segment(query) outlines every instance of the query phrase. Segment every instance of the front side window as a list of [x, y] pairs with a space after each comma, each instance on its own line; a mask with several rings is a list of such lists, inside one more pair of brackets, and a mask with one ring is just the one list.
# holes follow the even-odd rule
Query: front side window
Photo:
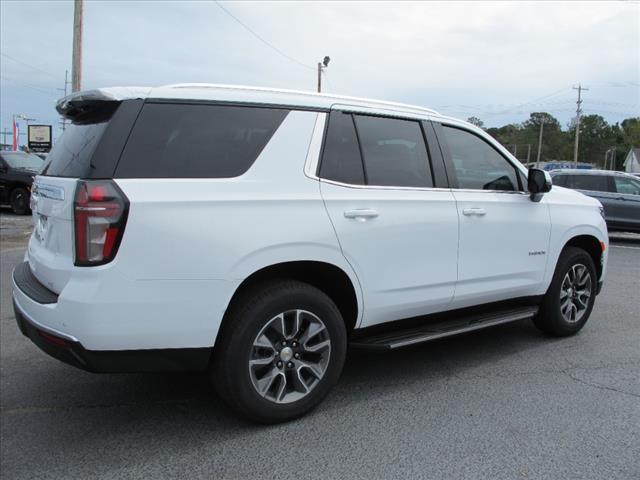
[[573, 175], [571, 185], [573, 189], [607, 192], [611, 191], [608, 180], [607, 176], [601, 175]]
[[449, 148], [457, 177], [459, 189], [493, 190], [504, 191], [519, 191], [519, 185], [515, 167], [495, 149], [483, 139], [467, 131], [457, 128], [443, 125], [445, 140]]
[[359, 115], [354, 116], [363, 156], [367, 182], [368, 185], [381, 186], [416, 187], [433, 187], [433, 181], [429, 165], [429, 159], [421, 127], [418, 121]]
[[617, 193], [635, 195], [640, 195], [640, 181], [633, 179], [619, 176], [615, 176], [614, 179]]

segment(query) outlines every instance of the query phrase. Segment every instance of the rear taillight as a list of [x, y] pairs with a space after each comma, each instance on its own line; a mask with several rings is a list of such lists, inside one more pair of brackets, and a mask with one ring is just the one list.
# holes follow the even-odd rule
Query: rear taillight
[[110, 262], [116, 255], [125, 227], [129, 204], [126, 197], [113, 181], [105, 180], [79, 181], [76, 191], [74, 205], [75, 255], [75, 265], [82, 266], [91, 266], [104, 264]]

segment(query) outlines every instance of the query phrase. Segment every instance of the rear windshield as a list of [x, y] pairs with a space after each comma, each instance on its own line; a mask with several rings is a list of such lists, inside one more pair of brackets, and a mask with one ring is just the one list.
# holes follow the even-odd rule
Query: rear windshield
[[36, 155], [23, 152], [3, 152], [1, 155], [2, 159], [12, 168], [29, 170], [38, 172], [44, 166], [44, 160]]
[[146, 103], [135, 124], [115, 172], [115, 177], [122, 178], [229, 178], [241, 175], [249, 169], [289, 112], [285, 109], [194, 104]]
[[50, 176], [89, 178], [91, 171], [94, 167], [91, 163], [91, 159], [96, 147], [108, 124], [108, 120], [100, 123], [80, 124], [82, 125], [68, 124], [65, 130], [52, 149], [47, 158], [48, 165], [43, 173]]

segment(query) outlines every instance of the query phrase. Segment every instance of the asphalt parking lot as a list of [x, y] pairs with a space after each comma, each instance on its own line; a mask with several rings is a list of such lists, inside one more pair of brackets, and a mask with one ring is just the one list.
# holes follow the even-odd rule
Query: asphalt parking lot
[[202, 374], [93, 375], [65, 365], [45, 355], [18, 332], [11, 307], [10, 276], [12, 268], [21, 261], [30, 218], [2, 213], [0, 356], [0, 473], [3, 478], [278, 478], [325, 478], [568, 479], [640, 479], [640, 236], [617, 236], [610, 249], [608, 278], [588, 324], [579, 335], [559, 340], [545, 337], [526, 321], [388, 354], [350, 352], [340, 384], [314, 413], [289, 424], [267, 427], [249, 424], [233, 415], [213, 394]]

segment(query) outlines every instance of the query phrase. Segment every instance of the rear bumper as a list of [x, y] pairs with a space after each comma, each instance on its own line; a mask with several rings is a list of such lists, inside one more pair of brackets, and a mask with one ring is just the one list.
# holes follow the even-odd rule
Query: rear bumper
[[16, 321], [20, 331], [45, 353], [65, 363], [87, 371], [99, 373], [167, 372], [186, 371], [204, 371], [208, 366], [212, 349], [207, 348], [133, 350], [111, 351], [93, 351], [85, 349], [79, 341], [73, 337], [48, 328], [28, 316], [19, 305], [14, 297], [13, 304]]
[[[20, 331], [45, 353], [63, 362], [87, 371], [110, 373], [138, 372], [201, 371], [208, 367], [212, 350], [210, 346], [191, 348], [163, 348], [107, 349], [94, 350], [86, 348], [70, 326], [78, 321], [91, 326], [91, 318], [85, 317], [81, 318], [67, 319], [62, 314], [66, 310], [58, 303], [59, 297], [44, 287], [29, 271], [28, 264], [24, 263], [16, 268], [13, 273], [13, 305], [16, 321]], [[100, 304], [93, 306], [98, 309], [103, 308]], [[86, 329], [79, 332], [85, 333]]]

